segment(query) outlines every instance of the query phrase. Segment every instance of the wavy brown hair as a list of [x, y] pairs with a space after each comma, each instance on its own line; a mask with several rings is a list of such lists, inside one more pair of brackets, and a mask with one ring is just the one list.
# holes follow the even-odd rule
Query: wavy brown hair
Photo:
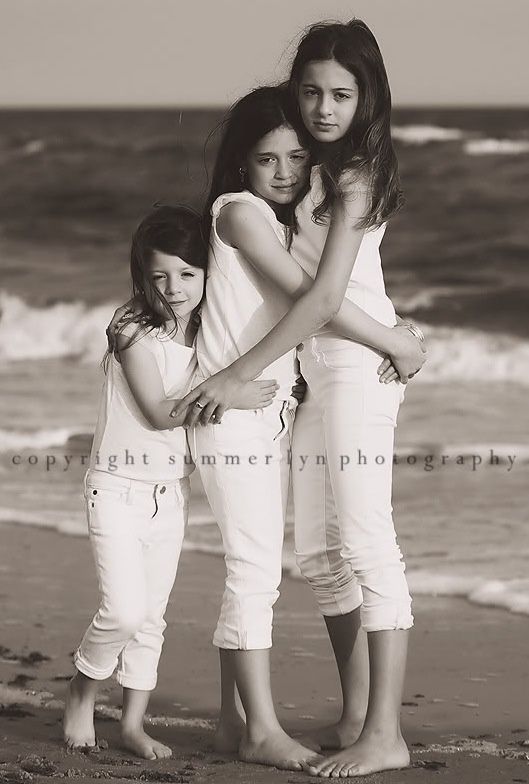
[[354, 76], [359, 90], [358, 105], [349, 130], [338, 145], [335, 154], [320, 166], [325, 195], [323, 200], [314, 211], [314, 221], [321, 222], [335, 200], [343, 194], [342, 182], [345, 174], [368, 183], [371, 196], [369, 208], [360, 225], [366, 229], [381, 225], [402, 206], [403, 201], [398, 172], [398, 164], [390, 134], [391, 94], [383, 59], [375, 37], [365, 23], [358, 18], [346, 23], [323, 22], [311, 26], [300, 41], [292, 66], [289, 84], [291, 92], [297, 101], [305, 67], [309, 62], [334, 60]]
[[[240, 192], [250, 187], [246, 175], [240, 173], [245, 170], [247, 157], [258, 142], [267, 134], [279, 128], [286, 127], [291, 128], [297, 132], [300, 140], [299, 126], [304, 127], [297, 119], [296, 102], [292, 100], [288, 85], [285, 83], [280, 85], [255, 88], [231, 106], [218, 127], [211, 133], [206, 145], [216, 134], [220, 133], [220, 141], [217, 153], [209, 192], [205, 204], [203, 215], [204, 232], [208, 237], [212, 222], [211, 208], [217, 197], [225, 193]], [[294, 213], [295, 203], [285, 206], [281, 213], [281, 220], [292, 228], [295, 222]], [[308, 135], [304, 132], [303, 139]]]
[[[117, 331], [131, 324], [135, 324], [136, 328], [122, 350], [128, 349], [146, 332], [164, 326], [167, 320], [173, 320], [174, 326], [171, 334], [175, 334], [178, 329], [178, 317], [162, 293], [157, 289], [152, 280], [149, 265], [155, 251], [180, 257], [193, 267], [207, 270], [208, 245], [204, 238], [201, 217], [195, 210], [183, 205], [161, 205], [157, 204], [142, 220], [132, 236], [130, 256], [130, 269], [134, 307], [119, 322]], [[197, 327], [200, 315], [200, 304], [190, 316]], [[109, 353], [107, 350], [102, 363], [104, 370], [108, 365]]]

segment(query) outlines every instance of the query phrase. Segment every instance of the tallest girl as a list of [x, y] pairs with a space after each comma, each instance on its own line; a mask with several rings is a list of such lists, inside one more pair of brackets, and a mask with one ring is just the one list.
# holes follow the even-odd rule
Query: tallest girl
[[[391, 98], [386, 72], [377, 42], [363, 21], [353, 20], [347, 24], [314, 25], [302, 39], [293, 64], [290, 83], [304, 125], [310, 136], [315, 162], [309, 191], [296, 211], [298, 227], [290, 252], [315, 280], [313, 286], [296, 301], [283, 319], [251, 350], [226, 369], [204, 382], [181, 402], [196, 402], [191, 421], [198, 419], [204, 406], [220, 420], [238, 385], [259, 375], [270, 363], [302, 341], [298, 357], [310, 391], [295, 423], [295, 454], [306, 457], [304, 470], [299, 472], [295, 456], [293, 472], [296, 513], [296, 550], [300, 568], [313, 588], [328, 628], [338, 663], [344, 695], [354, 715], [353, 683], [361, 681], [360, 625], [367, 633], [369, 655], [367, 712], [354, 743], [310, 770], [321, 776], [357, 776], [383, 769], [406, 767], [410, 755], [401, 734], [399, 716], [407, 652], [408, 630], [412, 625], [411, 603], [392, 519], [391, 476], [394, 430], [403, 388], [400, 383], [380, 384], [377, 372], [381, 353], [393, 357], [403, 382], [412, 371], [395, 361], [396, 315], [384, 288], [379, 251], [387, 221], [400, 205], [398, 170], [390, 135]], [[366, 313], [365, 330], [360, 318], [357, 343], [333, 333], [325, 326], [337, 313], [345, 296]], [[324, 449], [326, 462], [323, 470], [315, 459]]]

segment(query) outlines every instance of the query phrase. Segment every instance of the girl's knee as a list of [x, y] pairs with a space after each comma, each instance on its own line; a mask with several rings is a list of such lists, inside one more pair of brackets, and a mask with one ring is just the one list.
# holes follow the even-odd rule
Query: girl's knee
[[133, 637], [143, 626], [147, 618], [147, 612], [145, 607], [140, 605], [132, 607], [116, 605], [99, 610], [99, 623], [105, 630], [112, 631], [125, 639]]

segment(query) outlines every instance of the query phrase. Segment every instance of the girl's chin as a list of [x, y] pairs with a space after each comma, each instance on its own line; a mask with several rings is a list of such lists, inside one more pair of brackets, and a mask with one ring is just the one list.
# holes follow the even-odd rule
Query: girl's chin
[[339, 141], [341, 137], [338, 132], [335, 131], [331, 132], [327, 131], [323, 131], [316, 129], [312, 129], [312, 135], [318, 142], [327, 143]]

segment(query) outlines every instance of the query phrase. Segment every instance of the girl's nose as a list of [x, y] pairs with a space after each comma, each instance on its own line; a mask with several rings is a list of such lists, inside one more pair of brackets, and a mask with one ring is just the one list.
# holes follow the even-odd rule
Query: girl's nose
[[332, 111], [331, 101], [330, 97], [326, 95], [322, 95], [319, 106], [319, 111], [322, 116], [329, 116]]
[[291, 175], [290, 166], [288, 161], [279, 159], [275, 175], [279, 179], [288, 179]]
[[166, 290], [166, 295], [175, 295], [179, 293], [181, 288], [178, 281], [172, 281], [168, 279], [167, 281]]

